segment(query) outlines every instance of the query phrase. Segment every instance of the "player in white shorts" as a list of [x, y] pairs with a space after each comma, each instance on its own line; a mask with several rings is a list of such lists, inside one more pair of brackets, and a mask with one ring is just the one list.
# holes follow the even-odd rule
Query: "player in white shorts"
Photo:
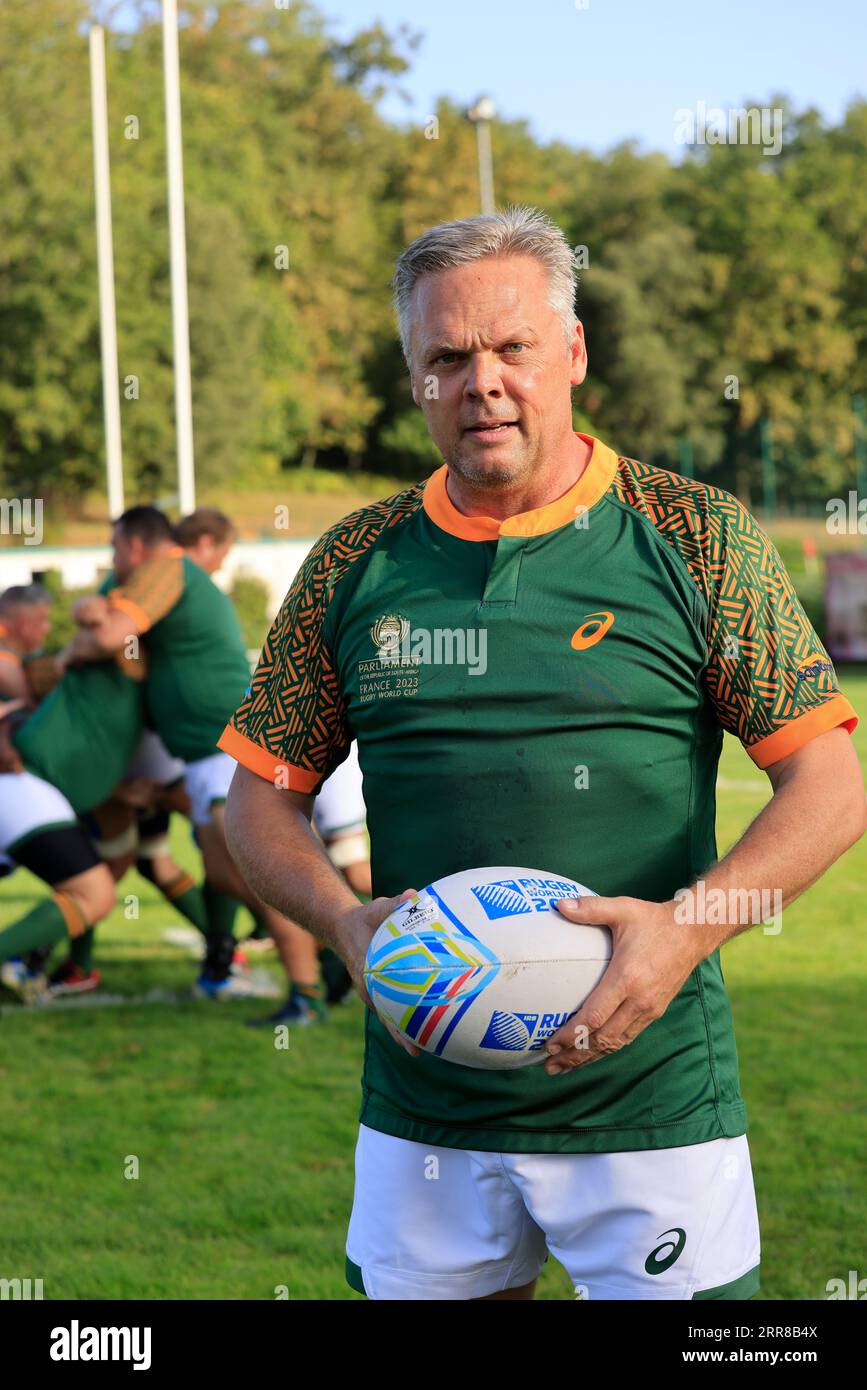
[[[357, 747], [353, 742], [345, 760], [323, 784], [314, 804], [311, 822], [324, 844], [332, 863], [338, 868], [354, 892], [363, 898], [371, 894], [369, 850], [366, 828], [366, 815]], [[249, 1026], [256, 1027], [284, 1023], [304, 1025], [322, 1020], [325, 1015], [321, 1000], [312, 998], [290, 983], [289, 995], [281, 1008], [263, 1018], [249, 1020]], [[319, 951], [319, 959], [324, 983], [326, 1004], [340, 1004], [352, 988], [352, 981], [341, 960], [326, 948]]]
[[363, 796], [361, 769], [358, 760], [357, 745], [353, 743], [345, 760], [324, 783], [315, 801], [312, 816], [312, 823], [325, 844], [333, 864], [342, 871], [352, 889], [363, 896], [371, 896], [369, 849], [366, 831], [366, 809]]
[[111, 875], [82, 827], [70, 802], [56, 787], [27, 770], [0, 774], [0, 857], [4, 865], [25, 867], [51, 887], [50, 898], [39, 900], [32, 909], [0, 931], [0, 981], [27, 1003], [44, 998], [48, 990], [41, 963], [56, 943], [81, 937], [108, 914], [114, 904], [114, 886]]
[[675, 1148], [605, 1153], [511, 1154], [441, 1147], [397, 1138], [361, 1125], [355, 1156], [356, 1193], [347, 1240], [347, 1279], [351, 1286], [377, 1300], [431, 1300], [482, 1299], [511, 1289], [524, 1290], [536, 1280], [549, 1253], [563, 1265], [580, 1300], [748, 1299], [759, 1289], [759, 1227], [747, 1139], [744, 1135]]
[[[46, 665], [35, 683], [32, 677], [36, 664], [32, 660], [51, 630], [50, 594], [38, 584], [10, 588], [0, 595], [0, 874], [6, 875], [19, 865], [27, 868], [52, 888], [51, 894], [14, 921], [0, 921], [0, 981], [27, 1002], [45, 997], [47, 985], [42, 965], [56, 942], [80, 938], [109, 912], [115, 899], [111, 877], [80, 823], [67, 795], [46, 778], [24, 768], [20, 754], [13, 743], [11, 719], [23, 717], [34, 706], [36, 694], [51, 669], [46, 690], [63, 674], [54, 657], [39, 658]], [[78, 769], [82, 782], [94, 768], [94, 749], [87, 730], [67, 724], [56, 741], [69, 766]]]

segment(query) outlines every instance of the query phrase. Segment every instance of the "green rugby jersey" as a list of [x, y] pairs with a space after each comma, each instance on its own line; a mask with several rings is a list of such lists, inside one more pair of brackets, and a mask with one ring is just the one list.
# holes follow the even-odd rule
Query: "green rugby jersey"
[[217, 743], [226, 722], [249, 683], [249, 667], [238, 618], [231, 600], [217, 588], [208, 575], [177, 547], [140, 565], [122, 586], [113, 579], [104, 587], [111, 602], [129, 614], [146, 636], [144, 644], [147, 660], [145, 691], [149, 716], [170, 753], [190, 763], [217, 753]]
[[[325, 534], [307, 557], [271, 630], [250, 688], [220, 744], [255, 773], [315, 793], [356, 737], [364, 780], [375, 895], [393, 895], [459, 870], [496, 864], [523, 865], [587, 884], [599, 893], [666, 901], [715, 861], [715, 781], [724, 728], [740, 737], [758, 766], [768, 766], [822, 732], [856, 720], [769, 540], [737, 500], [718, 489], [618, 456], [598, 440], [578, 482], [554, 504], [503, 521], [461, 515], [448, 498], [445, 466], [420, 486], [352, 514]], [[563, 1076], [549, 1077], [542, 1066], [507, 1072], [466, 1069], [428, 1054], [410, 1058], [368, 1010], [360, 1119], [373, 1129], [425, 1143], [508, 1152], [600, 1152], [686, 1145], [746, 1132], [732, 1020], [717, 951], [693, 971], [670, 1007], [627, 1048]]]
[[68, 669], [61, 679], [12, 737], [26, 769], [54, 785], [65, 795], [78, 815], [90, 810], [108, 798], [125, 773], [143, 727], [143, 687], [140, 680], [125, 672], [135, 666], [120, 659]]

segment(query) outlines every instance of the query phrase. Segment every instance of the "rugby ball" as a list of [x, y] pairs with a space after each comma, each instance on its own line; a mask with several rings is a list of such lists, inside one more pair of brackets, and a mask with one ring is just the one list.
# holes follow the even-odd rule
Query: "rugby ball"
[[369, 944], [364, 973], [365, 984], [378, 1015], [419, 1048], [451, 1062], [482, 1069], [511, 1070], [545, 1061], [545, 1041], [575, 1013], [602, 977], [612, 954], [611, 934], [607, 928], [572, 924], [554, 908], [558, 899], [597, 895], [571, 879], [534, 869], [500, 866], [460, 872], [441, 878], [405, 902], [382, 923]]

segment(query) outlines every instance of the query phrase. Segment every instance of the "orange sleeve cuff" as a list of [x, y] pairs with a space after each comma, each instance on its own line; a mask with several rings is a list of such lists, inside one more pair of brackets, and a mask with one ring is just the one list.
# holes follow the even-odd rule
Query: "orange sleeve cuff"
[[322, 774], [298, 767], [279, 759], [260, 745], [241, 734], [229, 723], [218, 741], [217, 746], [238, 762], [262, 778], [276, 785], [279, 778], [280, 784], [294, 791], [310, 794], [322, 779]]
[[816, 737], [841, 725], [851, 734], [858, 722], [858, 717], [849, 701], [842, 694], [837, 694], [820, 706], [810, 710], [745, 750], [758, 766], [764, 769], [799, 749]]
[[145, 610], [132, 600], [126, 597], [109, 594], [109, 602], [116, 608], [127, 614], [136, 624], [140, 633], [144, 633], [152, 626], [152, 622]]

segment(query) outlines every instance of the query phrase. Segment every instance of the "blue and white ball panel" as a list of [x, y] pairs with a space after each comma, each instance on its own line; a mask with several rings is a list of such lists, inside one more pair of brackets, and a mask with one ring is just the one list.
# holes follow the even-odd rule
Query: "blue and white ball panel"
[[365, 970], [365, 983], [378, 1014], [423, 1050], [464, 1065], [497, 1070], [519, 1068], [544, 1059], [544, 1042], [576, 1012], [602, 976], [612, 953], [609, 929], [571, 924], [554, 907], [558, 899], [596, 895], [576, 881], [535, 870], [509, 866], [461, 872], [436, 881], [403, 905], [381, 925], [370, 944]]

